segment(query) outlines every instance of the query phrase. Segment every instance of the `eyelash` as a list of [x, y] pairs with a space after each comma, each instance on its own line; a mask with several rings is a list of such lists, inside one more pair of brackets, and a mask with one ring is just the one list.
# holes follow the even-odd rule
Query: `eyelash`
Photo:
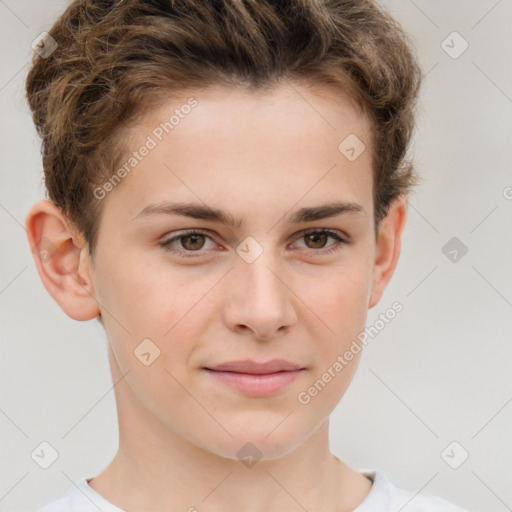
[[[337, 232], [326, 229], [311, 228], [306, 230], [301, 231], [299, 238], [301, 238], [309, 234], [325, 234], [334, 239], [337, 243], [333, 244], [327, 249], [310, 249], [314, 252], [321, 255], [325, 255], [333, 253], [342, 249], [344, 245], [349, 245], [352, 243], [340, 237]], [[165, 251], [181, 255], [185, 252], [188, 253], [199, 253], [196, 255], [184, 256], [187, 257], [198, 257], [204, 255], [199, 251], [176, 250], [170, 247], [170, 244], [177, 240], [191, 235], [198, 234], [204, 235], [211, 239], [210, 233], [197, 229], [182, 232], [175, 236], [158, 243]]]

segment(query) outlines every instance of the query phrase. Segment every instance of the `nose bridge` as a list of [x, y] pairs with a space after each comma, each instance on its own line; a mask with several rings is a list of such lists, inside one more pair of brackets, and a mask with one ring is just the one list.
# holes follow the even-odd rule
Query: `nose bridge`
[[283, 273], [283, 266], [280, 265], [278, 256], [272, 247], [271, 237], [267, 236], [265, 242], [259, 242], [252, 237], [247, 237], [236, 250], [240, 258], [236, 265], [236, 279], [240, 279], [248, 289], [249, 296], [257, 299], [262, 296], [268, 300], [273, 300], [282, 299], [286, 293], [283, 289], [283, 278], [278, 274]]
[[230, 319], [230, 323], [238, 325], [245, 325], [249, 327], [261, 337], [270, 336], [282, 326], [290, 324], [293, 320], [293, 309], [289, 289], [286, 285], [286, 276], [278, 255], [272, 247], [271, 236], [266, 236], [266, 243], [261, 243], [250, 237], [243, 241], [237, 249], [238, 257], [232, 273], [230, 285], [230, 305], [229, 310], [233, 315]]

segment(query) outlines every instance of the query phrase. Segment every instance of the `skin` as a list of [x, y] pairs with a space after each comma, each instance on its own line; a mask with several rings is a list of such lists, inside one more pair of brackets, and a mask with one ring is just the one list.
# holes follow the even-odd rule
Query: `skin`
[[[107, 468], [90, 482], [91, 487], [112, 503], [128, 511], [154, 510], [247, 511], [351, 511], [365, 500], [372, 482], [331, 453], [329, 447], [329, 416], [351, 383], [361, 352], [307, 405], [300, 404], [296, 395], [312, 386], [364, 329], [368, 309], [376, 306], [397, 265], [406, 217], [406, 199], [400, 196], [391, 206], [375, 240], [369, 124], [346, 96], [287, 82], [261, 94], [215, 87], [174, 99], [145, 117], [126, 136], [135, 151], [155, 128], [192, 95], [199, 103], [105, 198], [95, 258], [89, 258], [87, 244], [61, 211], [48, 201], [37, 202], [27, 214], [26, 225], [31, 248], [44, 236], [59, 249], [47, 262], [33, 257], [43, 284], [69, 317], [85, 321], [101, 315], [107, 338], [119, 420], [119, 451]], [[306, 367], [292, 384], [269, 397], [250, 397], [215, 380], [202, 367], [245, 358], [263, 361], [281, 357]], [[232, 229], [218, 222], [159, 214], [132, 220], [146, 205], [166, 200], [187, 201], [224, 209], [244, 222]], [[296, 209], [333, 201], [350, 201], [360, 204], [365, 211], [293, 225], [287, 221]], [[316, 239], [299, 234], [305, 228], [331, 229], [353, 242], [328, 255], [319, 252], [337, 243], [332, 237]], [[352, 163], [338, 149], [340, 142], [353, 133], [366, 144], [366, 150]], [[159, 348], [161, 354], [147, 367], [132, 352], [147, 337]], [[248, 264], [235, 250], [250, 235], [264, 251], [254, 262]], [[183, 229], [208, 229], [208, 237], [177, 239], [172, 245], [177, 255], [158, 245]], [[248, 468], [236, 455], [248, 441], [263, 453], [257, 463]]]

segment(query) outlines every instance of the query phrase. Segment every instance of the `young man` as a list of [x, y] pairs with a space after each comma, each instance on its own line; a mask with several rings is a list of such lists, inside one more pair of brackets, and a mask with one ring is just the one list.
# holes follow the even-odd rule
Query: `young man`
[[414, 122], [414, 106], [421, 75], [402, 30], [371, 1], [355, 1], [138, 1], [74, 1], [50, 30], [46, 48], [55, 47], [49, 55], [36, 59], [27, 79], [28, 98], [43, 145], [44, 169], [49, 198], [33, 205], [25, 220], [30, 244], [44, 256], [34, 259], [45, 287], [67, 315], [76, 320], [99, 318], [106, 332], [119, 421], [119, 450], [102, 474], [83, 479], [65, 496], [40, 511], [278, 511], [372, 512], [396, 510], [409, 502], [407, 511], [462, 511], [442, 498], [418, 496], [395, 487], [381, 471], [358, 472], [329, 452], [328, 418], [354, 377], [360, 354], [352, 342], [364, 328], [368, 309], [376, 306], [396, 267], [406, 218], [406, 195], [417, 179], [405, 155]]

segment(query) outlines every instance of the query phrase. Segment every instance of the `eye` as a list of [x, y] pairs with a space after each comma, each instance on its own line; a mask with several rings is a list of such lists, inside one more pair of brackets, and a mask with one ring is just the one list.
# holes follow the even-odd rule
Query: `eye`
[[[350, 242], [340, 237], [337, 232], [325, 229], [317, 229], [311, 228], [301, 232], [300, 239], [305, 239], [308, 243], [312, 243], [313, 247], [308, 247], [306, 248], [321, 249], [313, 251], [319, 254], [329, 254], [342, 249], [344, 244], [349, 244]], [[328, 238], [334, 239], [337, 242], [332, 244], [329, 249], [323, 249]]]
[[[180, 254], [183, 252], [197, 252], [204, 247], [205, 239], [209, 239], [213, 242], [210, 236], [206, 232], [199, 230], [189, 230], [191, 231], [181, 232], [170, 238], [159, 243], [165, 250], [174, 253]], [[181, 240], [181, 250], [177, 250], [173, 245], [175, 242]], [[197, 255], [187, 255], [188, 256], [194, 257]]]
[[[165, 250], [180, 255], [187, 253], [184, 257], [194, 257], [204, 255], [201, 251], [204, 247], [205, 243], [205, 239], [209, 239], [215, 246], [215, 243], [207, 232], [195, 229], [179, 233], [159, 243]], [[339, 236], [337, 232], [325, 229], [317, 229], [311, 228], [301, 232], [299, 238], [306, 240], [314, 246], [305, 248], [313, 249], [314, 253], [322, 255], [332, 253], [341, 249], [343, 245], [352, 243]], [[330, 238], [334, 239], [335, 243], [331, 245], [329, 249], [324, 249], [325, 243]], [[175, 248], [174, 243], [181, 241], [181, 248]]]

